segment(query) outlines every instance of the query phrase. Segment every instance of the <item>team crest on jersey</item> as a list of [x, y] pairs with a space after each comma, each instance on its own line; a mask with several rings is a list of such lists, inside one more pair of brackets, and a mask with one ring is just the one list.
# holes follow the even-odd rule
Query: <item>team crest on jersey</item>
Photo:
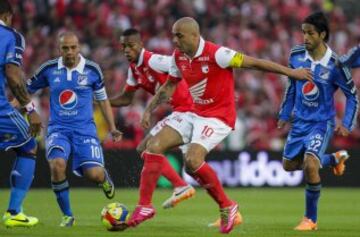
[[330, 73], [330, 71], [328, 69], [324, 68], [322, 68], [319, 74], [319, 77], [324, 80], [325, 80], [329, 79]]
[[77, 94], [73, 91], [68, 89], [61, 92], [59, 98], [59, 103], [61, 107], [67, 110], [71, 110], [72, 109], [77, 105], [77, 100], [78, 102]]
[[201, 67], [203, 73], [205, 73], [205, 74], [209, 72], [209, 66], [207, 64], [203, 64]]
[[303, 85], [302, 90], [302, 92], [305, 99], [309, 101], [313, 101], [317, 99], [319, 96], [319, 90], [315, 83], [311, 82], [307, 82]]
[[84, 86], [86, 86], [88, 83], [88, 79], [87, 75], [79, 75], [78, 77], [78, 81], [77, 81], [79, 85]]

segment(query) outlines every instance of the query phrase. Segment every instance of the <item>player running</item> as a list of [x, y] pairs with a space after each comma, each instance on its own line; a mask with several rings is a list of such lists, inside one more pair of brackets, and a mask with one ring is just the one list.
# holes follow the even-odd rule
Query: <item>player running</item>
[[[27, 216], [22, 211], [22, 203], [31, 185], [34, 174], [36, 159], [37, 145], [34, 137], [40, 133], [41, 127], [41, 120], [30, 97], [26, 91], [25, 84], [23, 80], [22, 63], [22, 58], [25, 48], [25, 41], [22, 35], [9, 27], [11, 24], [13, 13], [10, 3], [6, 0], [0, 1], [0, 51], [2, 56], [0, 60], [1, 69], [0, 78], [0, 150], [7, 150], [14, 149], [16, 157], [10, 176], [11, 193], [7, 210], [3, 216], [3, 221], [6, 227], [30, 227], [35, 225], [40, 221], [35, 217]], [[20, 104], [26, 111], [30, 126], [19, 112], [10, 105], [6, 96], [5, 83], [6, 81], [13, 94]]]
[[[194, 112], [188, 112], [182, 119], [169, 121], [165, 127], [149, 141], [143, 156], [145, 162], [140, 185], [140, 199], [143, 200], [143, 195], [152, 195], [155, 186], [165, 159], [163, 153], [170, 148], [178, 145], [187, 144], [187, 152], [184, 158], [186, 170], [209, 194], [219, 205], [221, 219], [219, 228], [221, 233], [228, 233], [232, 230], [237, 219], [240, 224], [242, 220], [238, 208], [238, 204], [227, 196], [215, 172], [205, 161], [206, 155], [229, 134], [234, 127], [236, 115], [235, 108], [233, 68], [251, 68], [283, 74], [300, 79], [311, 79], [311, 73], [305, 69], [294, 70], [266, 60], [256, 59], [235, 51], [204, 40], [200, 35], [199, 25], [193, 18], [185, 17], [175, 22], [172, 29], [173, 40], [177, 48], [172, 56], [168, 79], [152, 99], [143, 116], [142, 125], [147, 128], [150, 123], [151, 112], [160, 103], [168, 100], [179, 83], [184, 79], [187, 83], [194, 102]], [[154, 216], [155, 210], [150, 202], [146, 203], [139, 201], [138, 205], [130, 218], [129, 225], [135, 226]], [[146, 173], [147, 165], [151, 165], [150, 171]], [[144, 187], [147, 187], [145, 192], [141, 192]]]
[[102, 149], [96, 131], [96, 127], [93, 118], [93, 96], [98, 103], [108, 125], [114, 141], [118, 141], [122, 138], [122, 133], [116, 129], [110, 104], [105, 90], [102, 72], [97, 64], [85, 58], [79, 53], [80, 48], [77, 36], [71, 32], [67, 32], [59, 35], [59, 48], [61, 57], [53, 60], [49, 60], [40, 67], [32, 78], [28, 80], [27, 85], [29, 93], [34, 93], [38, 90], [44, 88], [49, 87], [50, 93], [50, 116], [48, 126], [46, 142], [46, 156], [50, 165], [52, 188], [56, 196], [58, 204], [63, 214], [62, 220], [60, 224], [61, 227], [70, 227], [74, 225], [75, 221], [70, 205], [69, 194], [69, 184], [66, 177], [66, 172], [67, 162], [71, 153], [73, 158], [72, 169], [76, 175], [85, 177], [101, 186], [107, 198], [114, 198], [115, 191], [113, 183], [104, 167], [104, 161]]
[[[170, 56], [155, 54], [144, 49], [140, 34], [137, 29], [129, 29], [124, 31], [121, 37], [121, 44], [125, 55], [130, 63], [128, 71], [128, 76], [125, 87], [122, 94], [110, 100], [111, 106], [116, 107], [127, 106], [131, 104], [137, 90], [142, 89], [153, 95], [160, 86], [166, 81], [170, 64]], [[157, 134], [165, 125], [169, 121], [175, 119], [179, 119], [183, 116], [184, 112], [191, 110], [193, 103], [187, 87], [186, 82], [181, 82], [170, 102], [174, 112], [157, 123], [139, 145], [136, 149], [140, 155], [145, 149], [146, 145], [150, 138]], [[171, 197], [162, 204], [163, 208], [169, 208], [173, 207], [182, 201], [192, 197], [195, 193], [195, 189], [186, 183], [173, 168], [166, 158], [163, 164], [161, 173], [171, 182], [174, 187], [174, 191]]]
[[[334, 131], [343, 136], [348, 136], [355, 124], [358, 107], [358, 102], [356, 88], [352, 79], [349, 69], [345, 67], [340, 68], [336, 67], [337, 56], [326, 43], [330, 37], [328, 22], [323, 12], [310, 14], [301, 25], [305, 44], [294, 47], [290, 53], [289, 64], [291, 68], [311, 68], [314, 76], [314, 81], [295, 81], [290, 77], [279, 116], [278, 127], [281, 128], [293, 117], [291, 121], [291, 127], [283, 153], [283, 166], [286, 171], [303, 170], [306, 182], [305, 195], [305, 215], [299, 225], [294, 230], [304, 231], [317, 229], [317, 206], [320, 195], [321, 183], [319, 169], [325, 167], [332, 167], [334, 175], [343, 175], [345, 167], [344, 163], [349, 157], [347, 151], [342, 150], [332, 154], [324, 154]], [[346, 96], [346, 106], [345, 115], [341, 123], [335, 127], [335, 118], [334, 95], [339, 87]]]

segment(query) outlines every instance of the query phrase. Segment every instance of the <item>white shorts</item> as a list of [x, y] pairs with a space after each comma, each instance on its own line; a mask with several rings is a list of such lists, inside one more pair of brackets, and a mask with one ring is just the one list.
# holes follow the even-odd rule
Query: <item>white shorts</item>
[[[156, 124], [150, 131], [150, 135], [154, 136], [159, 133], [161, 129], [167, 125], [171, 121], [172, 124], [174, 124], [174, 126], [170, 126], [173, 128], [179, 133], [181, 134], [179, 130], [181, 130], [181, 125], [184, 124], [180, 122], [183, 120], [184, 120], [184, 116], [186, 116], [186, 113], [184, 112], [179, 112], [175, 111], [170, 114], [163, 119], [156, 123]], [[179, 149], [183, 152], [181, 153], [185, 154], [187, 150], [186, 148], [186, 145], [181, 145], [183, 146], [179, 146]], [[175, 125], [176, 127], [176, 128], [174, 127]]]
[[226, 137], [231, 133], [232, 130], [233, 129], [220, 120], [215, 118], [202, 117], [191, 112], [182, 113], [182, 116], [177, 119], [168, 120], [167, 125], [175, 129], [181, 136], [185, 145], [182, 149], [183, 152], [187, 150], [188, 143], [196, 143], [201, 145], [209, 152], [217, 145]]

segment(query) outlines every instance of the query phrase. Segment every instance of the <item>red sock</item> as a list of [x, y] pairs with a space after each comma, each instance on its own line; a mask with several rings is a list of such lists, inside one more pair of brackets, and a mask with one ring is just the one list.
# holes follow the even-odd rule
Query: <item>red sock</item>
[[162, 175], [168, 179], [174, 187], [177, 187], [186, 186], [187, 184], [180, 176], [177, 172], [171, 165], [169, 161], [165, 158], [163, 162], [163, 166], [161, 171], [161, 175]]
[[164, 155], [151, 153], [143, 152], [142, 157], [144, 161], [144, 165], [141, 173], [140, 184], [139, 193], [140, 191], [140, 199], [138, 204], [141, 205], [150, 205], [151, 203], [152, 195], [156, 187], [157, 183], [158, 180], [161, 174], [163, 164], [165, 159], [167, 159], [163, 156]]
[[201, 186], [205, 188], [211, 197], [219, 204], [220, 208], [228, 207], [228, 206], [232, 205], [232, 201], [229, 199], [225, 193], [223, 188], [215, 172], [205, 161], [196, 171], [191, 174], [191, 175]]

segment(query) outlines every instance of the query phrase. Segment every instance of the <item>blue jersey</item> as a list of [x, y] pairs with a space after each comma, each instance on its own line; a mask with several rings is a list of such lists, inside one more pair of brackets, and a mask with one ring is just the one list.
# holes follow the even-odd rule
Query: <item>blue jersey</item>
[[339, 58], [340, 63], [348, 67], [355, 68], [360, 67], [360, 43], [359, 45], [352, 48], [344, 55]]
[[25, 49], [25, 41], [22, 35], [11, 28], [4, 25], [3, 26], [3, 22], [0, 22], [0, 46], [1, 44], [0, 51], [0, 102], [1, 114], [8, 111], [12, 111], [13, 109], [9, 103], [6, 95], [5, 84], [6, 86], [5, 65], [8, 64], [14, 64], [21, 67], [22, 65], [22, 56]]
[[346, 105], [345, 114], [342, 123], [347, 129], [351, 131], [355, 124], [358, 107], [358, 101], [356, 88], [352, 79], [350, 71], [347, 67], [337, 67], [336, 64], [337, 57], [328, 46], [325, 56], [319, 61], [313, 61], [303, 45], [299, 45], [292, 49], [289, 60], [289, 66], [292, 68], [311, 68], [314, 80], [313, 82], [302, 80], [302, 81], [290, 79], [284, 97], [279, 116], [283, 120], [289, 120], [292, 114], [297, 121], [312, 122], [323, 122], [335, 119], [335, 115], [334, 94], [339, 87], [346, 96]]
[[64, 66], [61, 57], [56, 59], [47, 61], [37, 70], [34, 76], [27, 81], [27, 88], [30, 93], [34, 93], [39, 89], [49, 87], [50, 99], [50, 116], [48, 126], [48, 134], [57, 131], [74, 131], [79, 134], [96, 136], [96, 128], [93, 119], [93, 98], [97, 100], [106, 100], [107, 97], [104, 85], [103, 76], [100, 67], [95, 63], [80, 56], [80, 61], [76, 68], [69, 69]]

